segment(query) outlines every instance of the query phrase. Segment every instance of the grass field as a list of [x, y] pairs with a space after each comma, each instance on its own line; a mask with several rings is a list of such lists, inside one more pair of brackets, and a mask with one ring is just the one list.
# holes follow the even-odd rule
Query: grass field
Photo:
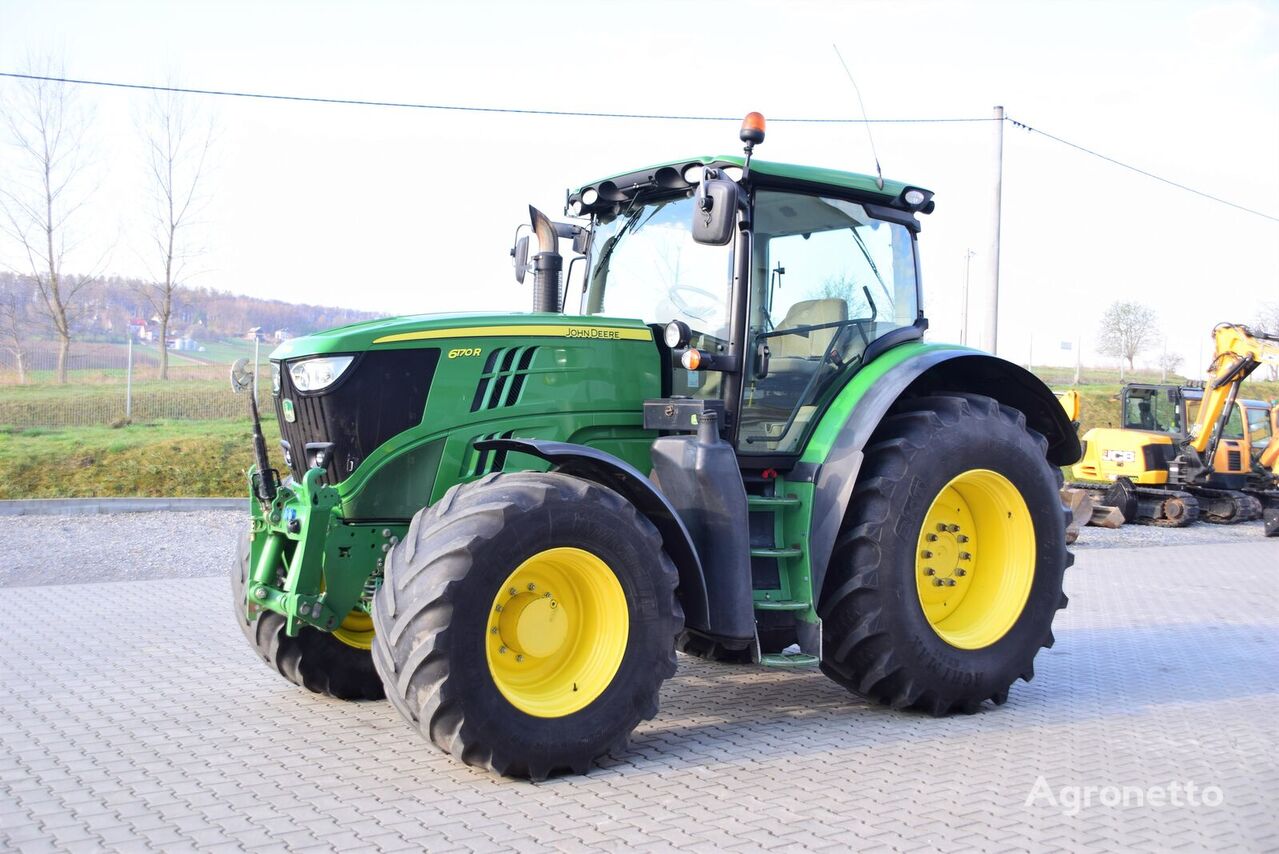
[[[107, 426], [19, 427], [4, 416], [41, 407], [66, 410], [69, 405], [112, 405], [119, 400], [118, 386], [51, 386], [7, 387], [0, 396], [0, 426], [0, 448], [0, 498], [103, 496], [202, 496], [243, 495], [246, 489], [243, 474], [251, 462], [251, 441], [247, 416], [228, 418], [226, 413], [244, 412], [244, 399], [232, 397], [224, 380], [175, 384], [144, 381], [135, 385], [134, 423], [114, 428]], [[1093, 427], [1118, 426], [1118, 374], [1110, 382], [1094, 382], [1080, 387], [1083, 399], [1081, 432]], [[1279, 398], [1279, 383], [1247, 383], [1243, 393], [1247, 397]], [[278, 465], [278, 430], [269, 412], [263, 424], [269, 450]], [[1073, 371], [1046, 369], [1041, 372], [1053, 388], [1067, 388]], [[1146, 381], [1158, 381], [1158, 375], [1139, 377]], [[175, 385], [186, 389], [175, 399]], [[1090, 373], [1089, 380], [1110, 379]], [[220, 417], [201, 417], [207, 412]]]
[[[238, 496], [246, 494], [244, 473], [251, 464], [251, 433], [247, 418], [240, 420], [192, 421], [154, 421], [117, 428], [104, 427], [12, 430], [0, 434], [0, 499], [105, 496]], [[277, 466], [279, 436], [273, 420], [263, 424], [269, 450], [274, 448]]]

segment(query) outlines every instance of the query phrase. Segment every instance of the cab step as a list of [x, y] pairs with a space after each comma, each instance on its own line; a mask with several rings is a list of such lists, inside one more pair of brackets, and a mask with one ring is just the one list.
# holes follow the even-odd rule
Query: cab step
[[748, 507], [753, 510], [771, 510], [798, 506], [802, 503], [799, 498], [793, 495], [779, 496], [763, 496], [749, 495], [748, 500]]
[[809, 603], [790, 600], [754, 600], [753, 605], [756, 610], [773, 611], [805, 611], [809, 609]]
[[816, 666], [819, 662], [818, 656], [802, 653], [772, 653], [762, 655], [759, 662], [761, 666], [781, 668], [791, 668]]
[[800, 557], [804, 554], [802, 548], [796, 547], [756, 547], [750, 549], [750, 556], [755, 557], [786, 558]]

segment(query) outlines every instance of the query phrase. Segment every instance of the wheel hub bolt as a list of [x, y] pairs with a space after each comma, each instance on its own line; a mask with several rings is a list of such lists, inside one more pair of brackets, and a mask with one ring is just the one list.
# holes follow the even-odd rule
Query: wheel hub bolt
[[499, 631], [498, 627], [495, 626], [490, 629], [490, 633], [494, 635], [498, 635]]
[[256, 598], [261, 599], [265, 599], [269, 593], [265, 587], [260, 587], [255, 590], [254, 594]]
[[516, 656], [516, 660], [517, 662], [521, 662], [524, 660], [524, 656], [521, 654], [517, 654]]
[[959, 526], [956, 524], [951, 524], [946, 527], [948, 531], [953, 533], [959, 531]]
[[503, 606], [501, 604], [497, 604], [495, 607], [495, 611], [500, 612], [503, 610]]
[[944, 583], [942, 579], [938, 578], [933, 578], [933, 586], [943, 586]]
[[501, 647], [500, 645], [499, 650], [498, 649], [499, 654], [504, 654], [507, 652], [507, 648], [503, 645]]
[[510, 596], [514, 596], [518, 593], [517, 592], [516, 588], [512, 587], [508, 589], [508, 593]]
[[944, 523], [937, 523], [937, 530], [940, 532], [944, 532], [948, 531], [948, 525]]
[[962, 550], [959, 554], [959, 560], [967, 560], [971, 559], [971, 553]]
[[949, 578], [945, 580], [946, 586], [955, 586], [956, 582], [954, 578]]
[[924, 570], [924, 575], [929, 576], [935, 575], [935, 569], [931, 567], [926, 567]]
[[935, 533], [929, 533], [926, 537], [927, 542], [933, 542], [937, 541], [938, 537]]
[[928, 550], [924, 550], [921, 555], [924, 559], [928, 559], [932, 557], [933, 553]]
[[970, 540], [967, 535], [963, 535], [961, 534], [956, 537], [957, 542], [962, 543], [966, 543]]
[[965, 576], [968, 572], [962, 568], [957, 568], [953, 571], [955, 575], [961, 577]]
[[535, 590], [537, 586], [533, 583], [528, 583], [527, 588], [530, 592]]

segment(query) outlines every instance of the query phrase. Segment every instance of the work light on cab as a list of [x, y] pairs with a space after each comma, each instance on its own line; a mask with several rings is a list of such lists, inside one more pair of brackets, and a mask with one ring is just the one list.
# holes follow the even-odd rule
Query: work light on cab
[[692, 334], [691, 329], [687, 323], [679, 320], [672, 320], [665, 326], [663, 336], [665, 344], [673, 351], [687, 346]]

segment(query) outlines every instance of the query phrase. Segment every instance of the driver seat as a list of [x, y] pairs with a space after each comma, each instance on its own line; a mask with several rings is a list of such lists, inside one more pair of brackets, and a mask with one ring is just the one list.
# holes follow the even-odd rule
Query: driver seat
[[[772, 359], [821, 359], [825, 354], [838, 330], [837, 326], [803, 333], [778, 335], [770, 340], [769, 347]], [[796, 327], [840, 322], [848, 319], [848, 307], [845, 300], [836, 298], [822, 298], [799, 301], [791, 306], [782, 320], [773, 327], [779, 331]]]

